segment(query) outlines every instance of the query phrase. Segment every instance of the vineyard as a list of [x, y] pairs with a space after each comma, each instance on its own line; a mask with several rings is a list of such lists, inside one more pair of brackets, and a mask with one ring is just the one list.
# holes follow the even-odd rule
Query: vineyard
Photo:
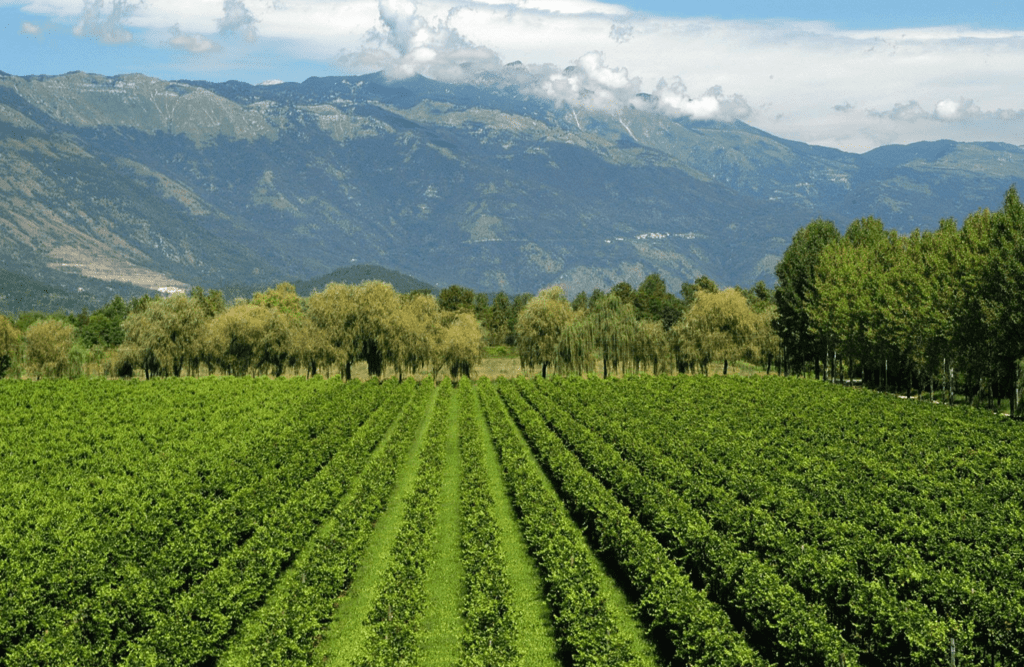
[[869, 391], [795, 379], [637, 376], [605, 381], [568, 378], [430, 383], [248, 378], [0, 383], [0, 665], [166, 665], [499, 666], [616, 665], [999, 666], [1024, 665], [1024, 433], [1019, 424], [979, 411], [904, 400]]

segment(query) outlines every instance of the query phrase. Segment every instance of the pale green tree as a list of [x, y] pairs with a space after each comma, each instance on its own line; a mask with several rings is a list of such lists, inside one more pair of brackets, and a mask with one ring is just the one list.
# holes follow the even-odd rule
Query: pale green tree
[[63, 377], [71, 374], [73, 370], [72, 350], [75, 337], [75, 328], [70, 323], [55, 319], [45, 319], [34, 322], [25, 332], [25, 353], [29, 371], [38, 377]]
[[358, 358], [366, 362], [369, 375], [380, 378], [388, 364], [395, 365], [397, 358], [397, 338], [398, 334], [397, 317], [400, 310], [400, 298], [391, 284], [376, 280], [362, 283], [356, 290], [357, 308], [357, 324], [356, 347]]
[[478, 365], [483, 358], [484, 350], [484, 336], [482, 328], [475, 316], [469, 313], [461, 313], [444, 329], [440, 352], [441, 363], [448, 368], [453, 381], [457, 381], [460, 376], [469, 377], [474, 366]]
[[351, 379], [351, 366], [357, 355], [356, 343], [358, 334], [358, 312], [357, 287], [348, 284], [330, 283], [322, 291], [311, 294], [307, 301], [307, 315], [310, 321], [332, 348], [331, 358], [337, 363], [342, 365], [345, 379]]
[[399, 308], [394, 317], [394, 334], [389, 346], [392, 357], [391, 362], [402, 380], [404, 373], [415, 373], [422, 369], [430, 368], [436, 372], [443, 337], [442, 314], [437, 300], [430, 294], [420, 294], [402, 297]]
[[129, 314], [122, 325], [125, 331], [125, 350], [133, 366], [144, 368], [147, 378], [154, 374], [180, 376], [185, 367], [195, 371], [201, 358], [201, 345], [206, 313], [198, 302], [180, 293], [166, 298], [150, 301], [143, 309]]
[[747, 354], [755, 338], [756, 330], [756, 317], [744, 297], [738, 290], [731, 288], [717, 293], [699, 291], [688, 314], [672, 329], [676, 339], [674, 346], [681, 357], [692, 365], [701, 367], [706, 373], [708, 364], [713, 360], [723, 361], [723, 374], [728, 374], [728, 361], [739, 359]]
[[650, 320], [640, 320], [637, 325], [634, 347], [634, 358], [638, 370], [644, 369], [656, 375], [663, 373], [670, 368], [673, 358], [669, 335], [661, 322]]
[[633, 305], [622, 301], [616, 293], [598, 297], [592, 305], [587, 316], [590, 327], [593, 343], [602, 362], [602, 373], [604, 378], [608, 378], [609, 368], [616, 369], [621, 365], [633, 360], [637, 346], [637, 338], [638, 324]]
[[574, 373], [583, 376], [593, 371], [595, 346], [593, 325], [589, 318], [581, 311], [573, 310], [571, 321], [564, 327], [559, 338], [555, 368], [559, 373]]
[[13, 323], [4, 316], [0, 314], [0, 377], [4, 376], [13, 368], [18, 364], [20, 358], [22, 341], [20, 333]]
[[336, 362], [337, 349], [331, 343], [325, 331], [314, 324], [311, 318], [307, 317], [302, 318], [292, 329], [291, 348], [291, 358], [294, 363], [306, 370], [307, 376], [317, 375], [323, 368], [329, 373], [330, 366]]
[[573, 317], [571, 307], [562, 287], [553, 287], [541, 291], [537, 296], [529, 300], [518, 315], [515, 329], [517, 349], [523, 366], [530, 368], [540, 365], [542, 377], [546, 377], [547, 368], [558, 361], [558, 344], [563, 331], [572, 321]]

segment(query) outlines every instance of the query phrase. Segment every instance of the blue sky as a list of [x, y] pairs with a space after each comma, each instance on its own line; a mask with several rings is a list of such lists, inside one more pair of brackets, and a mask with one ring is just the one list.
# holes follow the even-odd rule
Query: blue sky
[[624, 4], [636, 10], [663, 16], [699, 16], [704, 15], [733, 20], [786, 19], [806, 21], [826, 21], [845, 29], [876, 29], [965, 25], [977, 28], [1016, 29], [1024, 27], [1024, 13], [1012, 2], [997, 2], [993, 0], [977, 0], [970, 2], [943, 0], [916, 0], [912, 2], [887, 0], [862, 0], [858, 2], [838, 2], [828, 3], [817, 0], [792, 0], [784, 2], [738, 2], [704, 3], [676, 2], [661, 0], [635, 0]]
[[[656, 93], [659, 111], [674, 117], [738, 119], [782, 137], [859, 152], [884, 144], [943, 139], [1024, 143], [1024, 14], [1007, 2], [870, 1], [857, 3], [765, 2], [688, 3], [639, 0], [619, 4], [577, 0], [0, 0], [0, 70], [16, 75], [58, 74], [77, 69], [107, 75], [136, 72], [165, 79], [244, 80], [252, 83], [383, 70], [395, 78], [417, 73], [443, 80], [465, 80], [514, 60], [525, 62], [538, 78], [528, 92], [570, 105], [599, 106], [608, 112], [635, 104], [637, 92]], [[563, 73], [567, 65], [578, 65], [573, 76]]]

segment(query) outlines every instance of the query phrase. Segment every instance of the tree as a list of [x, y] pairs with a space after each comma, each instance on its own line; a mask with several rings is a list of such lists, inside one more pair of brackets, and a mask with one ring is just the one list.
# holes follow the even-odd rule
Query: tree
[[513, 331], [513, 303], [503, 291], [494, 296], [486, 322], [490, 345], [506, 345], [512, 343]]
[[348, 284], [328, 283], [322, 292], [315, 292], [307, 299], [307, 315], [312, 323], [331, 347], [332, 352], [329, 356], [336, 362], [343, 365], [345, 380], [351, 379], [351, 366], [357, 355], [358, 317], [357, 287]]
[[200, 306], [206, 319], [212, 318], [216, 315], [224, 311], [226, 307], [225, 300], [222, 292], [218, 290], [210, 290], [207, 294], [202, 287], [196, 286], [189, 292], [189, 297]]
[[[1001, 395], [1010, 395], [1012, 409], [1015, 415], [1021, 412], [1016, 400], [1020, 391], [1019, 362], [1024, 356], [1024, 262], [1024, 208], [1015, 187], [1011, 187], [1005, 195], [1003, 208], [986, 218], [987, 244], [975, 247], [977, 274], [974, 297], [986, 334], [987, 342], [984, 350], [978, 350], [988, 357], [988, 372], [993, 386], [999, 386]], [[968, 226], [965, 221], [965, 233]]]
[[183, 369], [188, 368], [195, 370], [201, 358], [201, 342], [205, 318], [203, 308], [195, 301], [180, 293], [165, 298], [151, 301], [141, 310], [130, 313], [123, 323], [125, 334], [124, 345], [132, 366], [144, 368], [147, 379], [153, 374], [180, 376]]
[[255, 293], [251, 300], [252, 304], [280, 312], [296, 320], [302, 316], [304, 309], [303, 300], [297, 295], [295, 286], [287, 282], [282, 282], [271, 289]]
[[623, 281], [613, 286], [609, 293], [617, 296], [622, 303], [632, 303], [635, 297], [635, 291], [630, 283]]
[[755, 339], [757, 328], [756, 317], [740, 292], [732, 288], [716, 293], [700, 291], [689, 313], [674, 330], [677, 340], [676, 347], [681, 351], [683, 358], [689, 360], [694, 365], [699, 365], [707, 372], [707, 364], [714, 359], [723, 361], [723, 375], [728, 373], [728, 362], [742, 357], [748, 354]]
[[641, 320], [653, 320], [659, 322], [666, 329], [670, 328], [682, 314], [682, 305], [677, 298], [667, 291], [666, 284], [659, 274], [655, 273], [647, 276], [635, 293], [634, 300], [637, 318]]
[[441, 290], [438, 299], [439, 305], [441, 310], [455, 312], [473, 312], [474, 308], [474, 291], [468, 288], [457, 285], [451, 285]]
[[316, 376], [321, 368], [329, 369], [336, 361], [337, 352], [323, 329], [317, 327], [309, 317], [303, 317], [293, 328], [291, 343], [291, 360], [307, 370], [307, 376]]
[[473, 367], [480, 363], [483, 357], [484, 349], [483, 333], [478, 321], [471, 313], [461, 313], [445, 328], [441, 350], [440, 357], [444, 366], [448, 367], [452, 380], [457, 382], [460, 376], [469, 377]]
[[825, 354], [823, 341], [810, 330], [807, 306], [814, 298], [814, 284], [818, 265], [823, 249], [830, 243], [839, 239], [840, 235], [833, 222], [819, 218], [797, 231], [775, 270], [778, 281], [776, 288], [776, 301], [779, 315], [775, 322], [782, 341], [785, 354], [791, 361], [800, 364], [814, 360], [816, 376], [820, 373], [819, 363]]
[[517, 347], [522, 364], [530, 369], [540, 364], [542, 377], [546, 377], [547, 368], [558, 361], [558, 346], [561, 335], [566, 326], [572, 321], [572, 309], [561, 287], [553, 287], [541, 291], [536, 297], [530, 299], [519, 315], [516, 325]]
[[603, 368], [603, 377], [608, 378], [609, 364], [613, 369], [633, 359], [637, 341], [637, 320], [633, 306], [622, 302], [615, 293], [598, 299], [588, 315], [588, 320], [594, 345], [601, 357]]
[[705, 275], [702, 275], [692, 283], [683, 283], [680, 292], [682, 299], [680, 303], [681, 315], [689, 311], [693, 304], [698, 293], [702, 291], [714, 293], [719, 291], [716, 283]]
[[443, 337], [441, 322], [442, 317], [437, 300], [430, 294], [404, 297], [395, 321], [395, 335], [392, 342], [393, 363], [401, 379], [404, 372], [414, 373], [423, 368], [435, 367]]
[[648, 369], [655, 375], [662, 373], [668, 368], [672, 357], [672, 351], [668, 334], [660, 322], [649, 320], [642, 320], [638, 322], [635, 335], [634, 356], [638, 369], [643, 368]]
[[21, 352], [21, 334], [11, 321], [4, 316], [0, 314], [0, 377], [5, 376], [9, 370], [17, 365]]
[[255, 373], [269, 371], [276, 377], [281, 376], [292, 353], [293, 338], [288, 317], [277, 310], [254, 304], [237, 304], [219, 314], [208, 323], [204, 341], [205, 357], [209, 364], [235, 376], [243, 376], [250, 372]]
[[592, 323], [582, 312], [574, 310], [570, 322], [563, 329], [559, 338], [555, 368], [558, 372], [567, 373], [575, 373], [583, 376], [592, 371], [594, 362], [593, 353], [595, 348]]
[[387, 364], [394, 365], [397, 357], [397, 315], [400, 309], [400, 300], [392, 285], [378, 280], [363, 282], [356, 290], [357, 310], [356, 349], [358, 358], [367, 362], [367, 369], [370, 376], [381, 377]]
[[28, 367], [37, 377], [60, 377], [70, 375], [73, 371], [71, 353], [75, 338], [75, 327], [69, 323], [55, 319], [36, 320], [25, 332], [25, 350]]
[[120, 345], [124, 339], [124, 329], [120, 326], [129, 313], [128, 304], [119, 296], [115, 296], [112, 300], [92, 314], [78, 329], [78, 335], [83, 344], [89, 347], [98, 346], [104, 348], [111, 348]]

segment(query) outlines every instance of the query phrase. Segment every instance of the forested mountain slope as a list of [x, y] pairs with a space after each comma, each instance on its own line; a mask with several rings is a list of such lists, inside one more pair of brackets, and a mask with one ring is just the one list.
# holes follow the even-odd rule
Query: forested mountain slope
[[169, 82], [134, 74], [114, 77], [74, 73], [55, 77], [0, 76], [0, 250], [6, 271], [24, 280], [102, 303], [114, 291], [307, 279], [352, 264], [378, 264], [441, 286], [456, 282], [479, 290], [521, 292], [560, 282], [571, 294], [659, 272], [671, 286], [705, 273], [723, 285], [774, 279], [771, 271], [797, 229], [819, 215], [844, 223], [871, 214], [902, 231], [998, 205], [1009, 184], [1024, 180], [1024, 150], [1010, 145], [937, 143], [885, 147], [860, 156], [784, 140], [739, 123], [697, 122], [631, 109], [612, 114], [554, 106], [497, 81], [487, 86], [450, 85], [418, 77], [392, 82], [379, 75], [309, 79], [302, 83], [255, 86], [241, 83]]

